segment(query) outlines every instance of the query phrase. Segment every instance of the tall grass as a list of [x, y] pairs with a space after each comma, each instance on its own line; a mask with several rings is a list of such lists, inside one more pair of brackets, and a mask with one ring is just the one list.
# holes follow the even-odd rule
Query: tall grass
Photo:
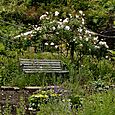
[[81, 108], [79, 108], [78, 113], [78, 115], [115, 115], [115, 90], [111, 90], [113, 91], [108, 91], [106, 92], [93, 94], [89, 96], [84, 98], [82, 110]]

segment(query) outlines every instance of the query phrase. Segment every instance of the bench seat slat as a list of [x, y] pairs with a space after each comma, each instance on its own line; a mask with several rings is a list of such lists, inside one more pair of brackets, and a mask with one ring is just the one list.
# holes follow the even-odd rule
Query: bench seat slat
[[63, 71], [65, 70], [61, 71], [25, 71], [25, 73], [61, 73], [59, 74], [65, 73], [69, 73], [69, 71], [65, 71], [67, 70]]
[[49, 64], [40, 63], [42, 64], [35, 63], [37, 64], [33, 63], [34, 64], [30, 63], [23, 63], [25, 64], [20, 64], [20, 66], [60, 66], [60, 64], [55, 64], [57, 63], [52, 64], [54, 63], [51, 64], [47, 63]]
[[24, 69], [29, 69], [27, 68], [33, 69], [37, 68], [37, 69], [41, 68], [48, 69], [61, 69], [61, 66], [23, 66]]
[[41, 59], [43, 60], [39, 59], [24, 59], [20, 58], [19, 60], [21, 61], [19, 62], [23, 61], [36, 62], [36, 61], [43, 62], [62, 62], [60, 60], [56, 60], [52, 59], [51, 60]]
[[67, 70], [63, 70], [63, 66], [60, 60], [45, 60], [31, 59], [20, 59], [20, 65], [22, 69], [25, 73], [42, 73], [40, 72], [47, 73], [61, 73], [59, 74], [64, 73], [68, 73], [68, 71]]
[[38, 69], [23, 69], [23, 71], [61, 71], [63, 69], [56, 69], [54, 68], [55, 69], [50, 68], [52, 69], [48, 68], [40, 68]]
[[20, 61], [20, 63], [61, 63], [61, 61], [49, 61], [45, 62], [41, 61]]

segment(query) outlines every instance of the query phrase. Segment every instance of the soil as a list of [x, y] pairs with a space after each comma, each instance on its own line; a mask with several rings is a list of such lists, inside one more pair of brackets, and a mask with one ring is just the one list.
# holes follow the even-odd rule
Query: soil
[[[36, 112], [35, 111], [31, 111], [29, 110], [29, 106], [28, 97], [32, 95], [34, 93], [40, 89], [42, 88], [40, 87], [29, 87], [21, 89], [17, 87], [8, 87], [2, 86], [4, 87], [0, 87], [0, 113], [2, 113], [2, 115], [5, 115], [4, 112], [6, 109], [10, 109], [7, 107], [9, 106], [11, 110], [11, 114], [14, 115], [16, 115], [16, 108], [20, 108], [23, 107], [25, 111], [25, 115], [36, 115]], [[44, 87], [48, 89], [50, 88], [54, 88], [51, 86], [49, 87]], [[44, 89], [43, 86], [42, 89]]]
[[[32, 95], [36, 90], [39, 90], [37, 89], [24, 89], [14, 88], [10, 88], [6, 87], [8, 88], [0, 88], [0, 107], [2, 115], [4, 115], [4, 111], [8, 108], [9, 110], [8, 106], [10, 106], [11, 112], [12, 115], [16, 115], [16, 108], [20, 108], [20, 107], [24, 106], [23, 108], [25, 109], [26, 113], [26, 115], [30, 115], [30, 112], [28, 108], [29, 108], [28, 97]], [[32, 114], [32, 113], [31, 111], [31, 115], [33, 115], [34, 115], [34, 113]]]

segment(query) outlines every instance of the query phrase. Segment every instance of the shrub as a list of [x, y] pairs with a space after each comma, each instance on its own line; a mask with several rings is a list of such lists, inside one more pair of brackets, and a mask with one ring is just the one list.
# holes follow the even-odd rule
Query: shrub
[[62, 95], [58, 93], [53, 92], [55, 91], [53, 90], [49, 90], [45, 91], [40, 91], [39, 93], [35, 94], [33, 94], [33, 95], [29, 97], [29, 100], [30, 108], [37, 110], [40, 110], [40, 106], [48, 103], [49, 102], [53, 101], [53, 100], [58, 98]]

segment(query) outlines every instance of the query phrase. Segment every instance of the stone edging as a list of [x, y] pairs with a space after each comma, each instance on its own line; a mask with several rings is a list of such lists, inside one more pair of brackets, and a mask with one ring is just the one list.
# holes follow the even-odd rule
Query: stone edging
[[0, 89], [3, 90], [37, 90], [44, 89], [48, 89], [61, 88], [58, 86], [47, 86], [43, 87], [37, 86], [29, 86], [22, 88], [17, 87], [5, 86], [1, 86]]

